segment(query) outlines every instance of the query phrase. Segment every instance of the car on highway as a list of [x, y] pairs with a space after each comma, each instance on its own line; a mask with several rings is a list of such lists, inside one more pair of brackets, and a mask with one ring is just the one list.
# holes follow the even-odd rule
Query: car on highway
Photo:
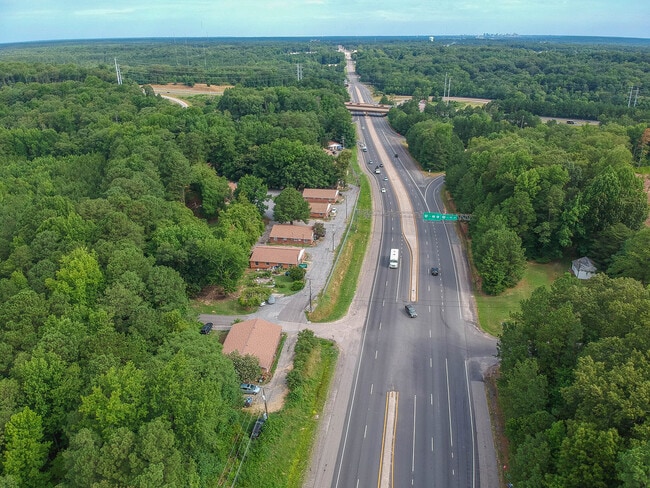
[[388, 177], [386, 176], [385, 175], [383, 179], [385, 180], [383, 181], [388, 181]]
[[211, 332], [213, 325], [213, 323], [209, 323], [211, 322], [204, 324], [201, 328], [200, 333], [203, 334], [208, 334]]
[[375, 169], [375, 173], [377, 174], [380, 174], [381, 172], [379, 168], [378, 167]]
[[386, 188], [382, 187], [381, 190], [382, 193], [386, 193]]
[[417, 313], [414, 306], [411, 304], [407, 304], [406, 306], [405, 304], [405, 309], [410, 318], [414, 318], [417, 317]]
[[431, 267], [430, 272], [430, 274], [434, 276], [438, 276], [439, 274], [439, 268], [437, 267]]
[[243, 383], [241, 384], [240, 385], [240, 391], [247, 394], [256, 394], [260, 392], [260, 387], [256, 385], [249, 383]]
[[369, 160], [368, 163], [370, 165], [374, 164], [372, 160]]
[[382, 162], [381, 164], [380, 162], [379, 167], [383, 167], [384, 166]]

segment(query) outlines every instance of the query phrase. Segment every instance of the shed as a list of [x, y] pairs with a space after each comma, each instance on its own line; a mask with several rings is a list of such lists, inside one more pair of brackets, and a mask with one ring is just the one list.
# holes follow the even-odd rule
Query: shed
[[249, 260], [250, 269], [268, 269], [276, 267], [287, 268], [293, 266], [297, 266], [304, 260], [305, 252], [304, 248], [271, 246], [255, 246]]
[[269, 237], [269, 242], [277, 244], [297, 244], [312, 245], [314, 242], [314, 234], [312, 226], [281, 224], [277, 224], [272, 227]]
[[228, 334], [223, 345], [223, 353], [228, 354], [235, 351], [242, 355], [251, 355], [255, 357], [259, 360], [260, 367], [263, 373], [269, 373], [272, 367], [276, 351], [280, 342], [282, 330], [281, 326], [267, 321], [260, 318], [256, 318], [234, 324]]
[[572, 267], [571, 269], [574, 275], [579, 279], [588, 279], [596, 274], [597, 270], [593, 262], [587, 257], [582, 257], [573, 261], [572, 262]]

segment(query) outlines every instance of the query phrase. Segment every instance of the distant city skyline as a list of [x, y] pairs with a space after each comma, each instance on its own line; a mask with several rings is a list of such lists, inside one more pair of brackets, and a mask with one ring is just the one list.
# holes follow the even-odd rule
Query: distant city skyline
[[55, 2], [51, 0], [0, 0], [0, 43], [76, 39], [167, 37], [282, 37], [456, 35], [505, 34], [628, 37], [650, 38], [650, 2], [634, 0], [490, 0], [300, 0], [190, 0], [183, 1], [152, 0], [68, 0]]

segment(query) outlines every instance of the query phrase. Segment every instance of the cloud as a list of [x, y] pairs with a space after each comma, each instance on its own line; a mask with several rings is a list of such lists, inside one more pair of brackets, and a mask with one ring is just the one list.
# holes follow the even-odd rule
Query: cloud
[[119, 9], [103, 8], [101, 9], [90, 9], [74, 11], [72, 15], [83, 16], [94, 16], [117, 15], [131, 14], [137, 11], [135, 8], [125, 8]]

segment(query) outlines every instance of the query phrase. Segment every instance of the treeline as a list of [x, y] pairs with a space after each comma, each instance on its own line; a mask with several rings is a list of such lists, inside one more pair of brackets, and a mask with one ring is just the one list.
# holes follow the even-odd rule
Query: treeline
[[[199, 335], [199, 326], [188, 315], [188, 296], [208, 285], [231, 293], [247, 267], [250, 247], [264, 231], [262, 216], [268, 186], [329, 186], [346, 176], [341, 162], [323, 152], [322, 142], [332, 138], [354, 142], [354, 132], [339, 90], [288, 87], [260, 90], [236, 87], [224, 97], [183, 109], [130, 82], [120, 86], [90, 74], [83, 79], [51, 83], [13, 83], [0, 89], [0, 392], [0, 484], [8, 486], [211, 486], [223, 474], [233, 442], [246, 433], [246, 419], [241, 417], [237, 377], [231, 362], [223, 357], [216, 337]], [[241, 182], [234, 196], [227, 180]]]
[[650, 293], [646, 286], [630, 278], [610, 279], [604, 273], [582, 282], [567, 274], [556, 281], [550, 289], [540, 288], [521, 304], [521, 311], [506, 322], [499, 343], [501, 374], [499, 381], [499, 397], [506, 421], [506, 432], [510, 441], [510, 459], [506, 473], [507, 480], [519, 488], [644, 487], [650, 482]]
[[553, 123], [543, 125], [537, 117], [520, 113], [509, 117], [498, 111], [496, 106], [462, 108], [456, 103], [427, 103], [421, 111], [416, 100], [412, 100], [391, 109], [388, 116], [392, 127], [405, 135], [411, 153], [426, 171], [446, 171], [446, 183], [459, 212], [473, 215], [470, 228], [474, 258], [485, 292], [495, 294], [515, 285], [522, 278], [527, 258], [543, 262], [565, 256], [588, 254], [595, 260], [601, 270], [609, 270], [612, 276], [646, 276], [637, 269], [640, 260], [634, 258], [643, 244], [643, 236], [635, 236], [648, 214], [647, 198], [642, 182], [634, 173], [634, 166], [650, 164], [648, 143], [644, 138], [646, 124], [623, 126], [611, 123], [600, 126], [575, 126]]
[[446, 183], [460, 212], [473, 214], [470, 229], [475, 263], [483, 281], [483, 290], [489, 293], [498, 293], [516, 284], [522, 277], [526, 258], [544, 262], [567, 255], [598, 255], [610, 258], [622, 249], [625, 238], [612, 240], [612, 231], [617, 228], [626, 238], [640, 229], [648, 214], [648, 204], [642, 181], [634, 173], [628, 135], [624, 127], [610, 125], [601, 127], [585, 126], [578, 128], [555, 124], [549, 124], [472, 140], [465, 154], [447, 167]]
[[[445, 94], [445, 81], [450, 80], [450, 96], [474, 97], [494, 99], [503, 112], [512, 113], [522, 110], [534, 115], [607, 120], [623, 118], [639, 122], [650, 122], [650, 99], [645, 91], [650, 84], [650, 49], [644, 46], [562, 43], [534, 40], [485, 42], [481, 45], [431, 42], [427, 41], [409, 41], [380, 44], [358, 44], [354, 59], [362, 81], [371, 84], [379, 93], [414, 96], [419, 99], [431, 96], [438, 99]], [[641, 88], [637, 98], [635, 89], [629, 94], [632, 87]]]
[[[141, 84], [193, 83], [206, 83], [216, 85], [239, 85], [251, 87], [263, 87], [296, 85], [320, 87], [325, 80], [343, 87], [345, 61], [342, 53], [337, 52], [336, 44], [304, 39], [243, 39], [182, 38], [178, 39], [148, 39], [59, 41], [0, 45], [0, 60], [7, 62], [17, 62], [26, 63], [34, 69], [49, 73], [51, 80], [34, 79], [34, 74], [24, 69], [0, 70], [0, 83], [64, 81], [54, 78], [64, 65], [68, 71], [101, 69], [112, 70], [115, 79], [114, 63], [116, 59], [124, 79]], [[298, 63], [300, 67], [300, 80], [298, 74]]]

